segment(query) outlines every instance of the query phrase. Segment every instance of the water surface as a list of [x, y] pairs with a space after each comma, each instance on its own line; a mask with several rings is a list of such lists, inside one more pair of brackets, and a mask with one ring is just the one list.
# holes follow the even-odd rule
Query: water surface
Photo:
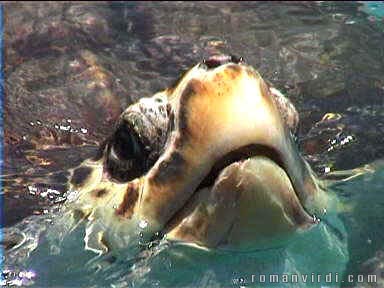
[[[211, 54], [228, 53], [240, 55], [294, 102], [300, 113], [299, 143], [303, 154], [320, 176], [336, 170], [352, 169], [382, 158], [384, 154], [384, 31], [380, 3], [363, 5], [359, 3], [314, 2], [276, 3], [269, 2], [183, 3], [114, 2], [110, 3], [4, 3], [4, 72], [5, 76], [4, 121], [4, 159], [2, 175], [4, 202], [4, 217], [6, 258], [4, 264], [11, 278], [14, 271], [34, 270], [36, 275], [23, 276], [26, 285], [45, 287], [201, 287], [255, 286], [250, 275], [261, 273], [326, 273], [333, 271], [338, 274], [378, 271], [377, 265], [370, 268], [363, 264], [383, 249], [383, 198], [380, 194], [384, 175], [382, 170], [336, 185], [332, 188], [345, 208], [314, 229], [292, 240], [289, 245], [278, 249], [241, 254], [197, 251], [186, 247], [169, 247], [169, 243], [162, 243], [147, 251], [141, 260], [123, 259], [118, 261], [94, 259], [95, 255], [83, 250], [81, 228], [60, 242], [48, 235], [60, 213], [60, 205], [67, 197], [67, 170], [93, 154], [97, 147], [108, 135], [115, 120], [127, 105], [168, 86], [187, 68]], [[323, 117], [331, 112], [337, 117]]]

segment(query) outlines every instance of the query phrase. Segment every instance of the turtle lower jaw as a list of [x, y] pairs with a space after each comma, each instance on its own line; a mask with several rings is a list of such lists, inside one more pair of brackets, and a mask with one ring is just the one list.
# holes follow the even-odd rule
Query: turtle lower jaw
[[182, 208], [175, 214], [167, 224], [164, 231], [168, 239], [190, 243], [194, 243], [206, 247], [216, 247], [220, 245], [226, 245], [249, 248], [260, 247], [269, 247], [270, 241], [278, 239], [300, 228], [307, 228], [314, 224], [313, 217], [309, 215], [303, 206], [283, 165], [278, 152], [268, 147], [260, 145], [249, 145], [228, 154], [214, 164], [212, 169]]
[[[285, 169], [270, 158], [263, 155], [257, 155], [242, 161], [232, 164], [236, 173], [222, 173], [215, 183], [217, 186], [220, 182], [224, 181], [232, 187], [236, 187], [240, 191], [237, 203], [238, 210], [233, 212], [239, 212], [238, 216], [234, 217], [233, 224], [225, 236], [220, 240], [219, 244], [231, 247], [242, 247], [247, 249], [258, 248], [268, 248], [282, 244], [281, 240], [287, 239], [287, 236], [292, 235], [295, 231], [309, 228], [316, 223], [313, 218], [306, 210], [302, 202], [298, 196], [290, 179]], [[222, 171], [230, 170], [231, 166]]]
[[[293, 198], [294, 198], [295, 204], [301, 206], [296, 208], [301, 212], [291, 216], [293, 223], [300, 225], [304, 224], [313, 218], [306, 210], [303, 202], [306, 199], [301, 199], [299, 194], [296, 190], [283, 161], [282, 153], [268, 146], [259, 144], [252, 144], [250, 145], [244, 146], [227, 154], [217, 161], [216, 161], [208, 175], [204, 179], [196, 190], [195, 192], [205, 187], [211, 187], [218, 181], [220, 176], [230, 165], [234, 164], [239, 165], [241, 171], [246, 170], [255, 177], [259, 177], [263, 174], [264, 181], [272, 186], [281, 185], [281, 189], [285, 188], [291, 194], [286, 196], [292, 197], [292, 199], [280, 199], [291, 203]], [[268, 174], [273, 177], [277, 172], [279, 176], [278, 183], [269, 182], [267, 178]], [[261, 168], [268, 159], [268, 172], [269, 173], [261, 172]], [[243, 168], [250, 162], [254, 163], [251, 170]], [[260, 159], [265, 159], [262, 166], [260, 164]], [[274, 191], [275, 194], [283, 191]], [[267, 190], [265, 186], [263, 190]], [[257, 163], [261, 166], [259, 168]]]
[[230, 152], [219, 159], [215, 162], [207, 176], [202, 180], [200, 184], [196, 190], [198, 190], [205, 187], [212, 186], [218, 175], [223, 169], [231, 164], [236, 162], [240, 163], [246, 161], [246, 160], [256, 156], [263, 156], [268, 158], [275, 162], [276, 164], [284, 169], [284, 165], [279, 152], [274, 149], [264, 145], [258, 144], [251, 144], [239, 148]]

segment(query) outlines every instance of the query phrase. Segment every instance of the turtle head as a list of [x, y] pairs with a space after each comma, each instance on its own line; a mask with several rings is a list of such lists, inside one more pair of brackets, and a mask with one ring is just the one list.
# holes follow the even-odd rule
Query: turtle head
[[[244, 242], [249, 246], [261, 239], [265, 240], [300, 229], [309, 227], [314, 224], [312, 215], [324, 208], [326, 198], [309, 165], [300, 155], [293, 138], [298, 126], [298, 114], [293, 104], [277, 90], [263, 80], [259, 73], [240, 57], [218, 55], [210, 57], [191, 68], [169, 88], [149, 98], [144, 98], [127, 108], [120, 117], [112, 134], [102, 146], [97, 158], [85, 161], [80, 168], [73, 170], [72, 187], [80, 191], [76, 207], [85, 211], [84, 218], [97, 219], [110, 226], [115, 235], [132, 234], [132, 227], [140, 226], [149, 239], [157, 232], [167, 233], [169, 239], [195, 243], [202, 246], [215, 247], [225, 243], [240, 245]], [[80, 169], [88, 169], [87, 177], [78, 177]], [[121, 243], [114, 235], [107, 242]]]

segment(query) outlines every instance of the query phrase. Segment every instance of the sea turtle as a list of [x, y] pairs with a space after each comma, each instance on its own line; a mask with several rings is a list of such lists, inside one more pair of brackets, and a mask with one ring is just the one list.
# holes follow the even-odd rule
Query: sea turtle
[[298, 123], [298, 114], [293, 104], [276, 89], [266, 82], [255, 69], [245, 63], [241, 57], [222, 55], [215, 55], [197, 64], [183, 74], [173, 86], [148, 98], [143, 98], [126, 109], [120, 116], [112, 133], [101, 146], [98, 155], [86, 161], [71, 171], [70, 190], [76, 195], [66, 204], [72, 220], [66, 223], [71, 227], [83, 219], [86, 224], [85, 248], [101, 253], [117, 248], [133, 247], [158, 235], [165, 235], [166, 239], [203, 248], [251, 249], [255, 247], [271, 247], [297, 230], [307, 229], [316, 224], [330, 201], [322, 186], [308, 164], [299, 153], [294, 138]]

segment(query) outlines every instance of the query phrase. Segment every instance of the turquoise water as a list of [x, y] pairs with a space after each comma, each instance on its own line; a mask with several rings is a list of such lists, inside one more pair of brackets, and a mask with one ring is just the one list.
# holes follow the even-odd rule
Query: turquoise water
[[[291, 3], [226, 3], [218, 6], [208, 3], [116, 3], [100, 5], [46, 3], [9, 5], [4, 8], [7, 18], [5, 28], [5, 74], [4, 123], [4, 161], [1, 172], [5, 205], [1, 211], [4, 236], [3, 278], [9, 285], [39, 287], [304, 287], [376, 286], [365, 283], [347, 283], [347, 275], [377, 275], [378, 287], [383, 287], [382, 267], [384, 260], [376, 255], [384, 249], [384, 226], [383, 168], [348, 181], [333, 184], [328, 190], [335, 198], [334, 206], [317, 226], [294, 237], [276, 249], [243, 253], [199, 250], [162, 241], [157, 242], [133, 259], [122, 251], [118, 258], [108, 255], [100, 257], [84, 249], [84, 226], [67, 233], [60, 224], [61, 216], [60, 205], [66, 198], [66, 170], [75, 166], [94, 152], [98, 144], [106, 137], [119, 114], [129, 103], [169, 86], [184, 70], [212, 53], [232, 53], [240, 55], [293, 101], [299, 110], [301, 119], [299, 142], [302, 153], [321, 177], [332, 171], [356, 168], [384, 157], [384, 30], [382, 25], [384, 9], [382, 2], [319, 2]], [[298, 274], [299, 283], [284, 283], [281, 276]], [[269, 283], [268, 274], [278, 274], [281, 283]], [[339, 114], [338, 120], [324, 120], [327, 113]], [[263, 275], [267, 277], [265, 283], [259, 283]], [[321, 281], [311, 281], [320, 274]], [[330, 284], [324, 277], [332, 275]], [[99, 74], [106, 82], [100, 83]]]
[[381, 1], [371, 1], [369, 2], [363, 3], [363, 5], [362, 10], [371, 15], [377, 17], [379, 21], [383, 19], [384, 17], [384, 3]]

